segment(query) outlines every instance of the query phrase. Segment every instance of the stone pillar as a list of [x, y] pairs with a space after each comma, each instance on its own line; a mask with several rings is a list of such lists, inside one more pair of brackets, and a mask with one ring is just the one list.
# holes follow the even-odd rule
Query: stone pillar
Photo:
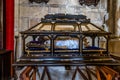
[[109, 31], [113, 33], [113, 36], [115, 36], [115, 28], [116, 24], [115, 20], [116, 8], [117, 0], [108, 0], [107, 6], [107, 10], [109, 14], [109, 18], [107, 22], [106, 22], [109, 28]]
[[120, 0], [108, 0], [109, 2], [108, 6], [109, 18], [108, 23], [110, 30], [113, 34], [112, 38], [113, 37], [114, 38], [110, 40], [109, 45], [109, 52], [110, 52], [118, 56], [120, 56], [120, 48], [119, 50], [120, 44]]
[[117, 37], [120, 37], [120, 0], [117, 0], [117, 5], [116, 9], [115, 20], [116, 27], [115, 30], [116, 28], [116, 33], [115, 33]]

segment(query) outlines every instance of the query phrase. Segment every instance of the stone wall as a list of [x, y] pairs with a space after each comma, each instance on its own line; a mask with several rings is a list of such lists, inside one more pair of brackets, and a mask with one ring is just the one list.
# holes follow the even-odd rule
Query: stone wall
[[[57, 3], [58, 6], [54, 6], [50, 7], [45, 5], [47, 4], [36, 4], [38, 3], [28, 4], [30, 3], [26, 0], [15, 0], [15, 31], [20, 31], [25, 30], [39, 22], [40, 22], [40, 20], [44, 15], [50, 13], [48, 14], [61, 13], [76, 14], [81, 14], [86, 15], [89, 19], [90, 17], [91, 21], [99, 26], [101, 26], [103, 24], [104, 20], [104, 16], [107, 14], [106, 7], [107, 2], [105, 0], [101, 0], [97, 6], [96, 7], [92, 6], [88, 6], [90, 7], [83, 5], [84, 6], [79, 5], [78, 0], [50, 0], [48, 3], [48, 5], [55, 4]], [[21, 4], [20, 5], [20, 6], [17, 5]]]

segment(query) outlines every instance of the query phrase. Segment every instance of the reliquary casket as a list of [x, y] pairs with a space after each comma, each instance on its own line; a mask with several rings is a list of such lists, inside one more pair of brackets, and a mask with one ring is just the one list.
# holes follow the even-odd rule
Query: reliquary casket
[[[47, 14], [42, 18], [40, 23], [29, 29], [25, 31], [21, 32], [23, 44], [23, 53], [27, 55], [35, 55], [37, 54], [45, 56], [70, 56], [87, 55], [100, 55], [104, 54], [107, 55], [108, 53], [108, 45], [109, 35], [110, 33], [105, 31], [101, 28], [97, 26], [90, 22], [90, 19], [87, 19], [87, 17], [83, 15], [79, 15], [63, 14]], [[101, 44], [104, 44], [104, 46], [101, 46]], [[103, 42], [104, 40], [104, 43], [100, 43]]]

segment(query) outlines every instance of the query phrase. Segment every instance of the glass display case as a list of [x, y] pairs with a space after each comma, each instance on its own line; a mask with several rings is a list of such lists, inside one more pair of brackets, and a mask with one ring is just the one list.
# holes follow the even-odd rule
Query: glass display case
[[[47, 55], [47, 53], [52, 56], [57, 55], [55, 56], [60, 55], [60, 56], [64, 54], [68, 56], [77, 55], [77, 56], [80, 55], [87, 53], [85, 54], [91, 55], [95, 53], [96, 56], [98, 52], [99, 53], [101, 54], [103, 53], [108, 54], [108, 46], [107, 46], [109, 38], [110, 33], [105, 31], [102, 29], [98, 27], [90, 22], [90, 19], [87, 19], [86, 16], [82, 15], [75, 15], [65, 14], [61, 14], [57, 13], [59, 14], [49, 14], [45, 15], [43, 19], [41, 19], [41, 22], [35, 26], [25, 31], [22, 31], [21, 33], [22, 37], [23, 49], [23, 53], [27, 53], [27, 55], [33, 54], [39, 53], [37, 54]], [[100, 46], [100, 39], [103, 38], [104, 38], [106, 46], [104, 48]]]
[[[16, 49], [15, 59], [18, 58], [21, 60], [41, 60], [42, 57], [51, 58], [56, 60], [57, 59], [67, 58], [82, 57], [88, 57], [89, 59], [88, 61], [94, 60], [92, 59], [94, 56], [96, 61], [98, 57], [103, 58], [107, 56], [111, 60], [112, 60], [110, 56], [109, 57], [108, 47], [109, 37], [110, 33], [104, 30], [102, 26], [99, 26], [93, 23], [96, 19], [91, 19], [91, 15], [92, 13], [92, 18], [96, 18], [96, 16], [102, 13], [106, 13], [105, 9], [103, 9], [100, 5], [103, 3], [98, 3], [97, 7], [93, 6], [85, 8], [81, 5], [69, 5], [65, 6], [64, 4], [57, 4], [43, 3], [29, 2], [29, 0], [17, 0], [15, 5], [15, 10], [17, 11], [15, 14], [15, 36], [18, 36], [18, 39], [16, 43], [17, 48]], [[65, 12], [70, 10], [67, 9], [72, 9], [71, 13]], [[96, 15], [94, 16], [93, 12], [99, 12], [94, 14]], [[85, 15], [81, 14], [85, 12]], [[103, 17], [101, 15], [101, 21]], [[89, 17], [88, 15], [89, 12]], [[60, 58], [55, 58], [58, 57]], [[106, 60], [108, 59], [103, 59]]]
[[[64, 64], [65, 63], [67, 65], [88, 65], [92, 66], [101, 65], [119, 65], [119, 63], [111, 57], [109, 51], [108, 52], [108, 47], [109, 37], [111, 33], [106, 31], [92, 23], [91, 22], [85, 15], [78, 15], [66, 14], [59, 13], [55, 14], [47, 14], [41, 19], [40, 23], [39, 23], [28, 29], [20, 32], [21, 38], [21, 45], [22, 51], [21, 49], [22, 55], [18, 58], [20, 59], [14, 58], [19, 62], [17, 62], [13, 65], [20, 65], [18, 66], [27, 65], [50, 65], [57, 65], [59, 66]], [[104, 39], [104, 46], [101, 46], [101, 40], [103, 41]], [[14, 54], [17, 55], [18, 55], [18, 53]]]

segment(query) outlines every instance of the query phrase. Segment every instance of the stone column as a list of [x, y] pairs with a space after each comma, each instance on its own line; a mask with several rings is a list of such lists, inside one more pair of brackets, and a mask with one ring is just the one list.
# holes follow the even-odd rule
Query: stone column
[[108, 23], [110, 30], [113, 34], [112, 36], [114, 38], [110, 40], [109, 45], [109, 52], [113, 53], [113, 55], [120, 56], [120, 48], [119, 50], [120, 44], [120, 0], [108, 0], [109, 4], [108, 5], [109, 19], [107, 23]]
[[117, 37], [120, 37], [120, 0], [117, 0], [117, 5], [116, 9], [115, 20], [116, 27], [115, 30], [116, 28], [116, 33], [115, 33]]
[[117, 0], [106, 0], [108, 1], [107, 6], [107, 10], [109, 14], [109, 18], [107, 22], [106, 22], [109, 28], [109, 31], [113, 33], [113, 36], [117, 35], [115, 34], [116, 30], [115, 32], [116, 20], [115, 22], [116, 15], [115, 17], [116, 12], [116, 8]]

